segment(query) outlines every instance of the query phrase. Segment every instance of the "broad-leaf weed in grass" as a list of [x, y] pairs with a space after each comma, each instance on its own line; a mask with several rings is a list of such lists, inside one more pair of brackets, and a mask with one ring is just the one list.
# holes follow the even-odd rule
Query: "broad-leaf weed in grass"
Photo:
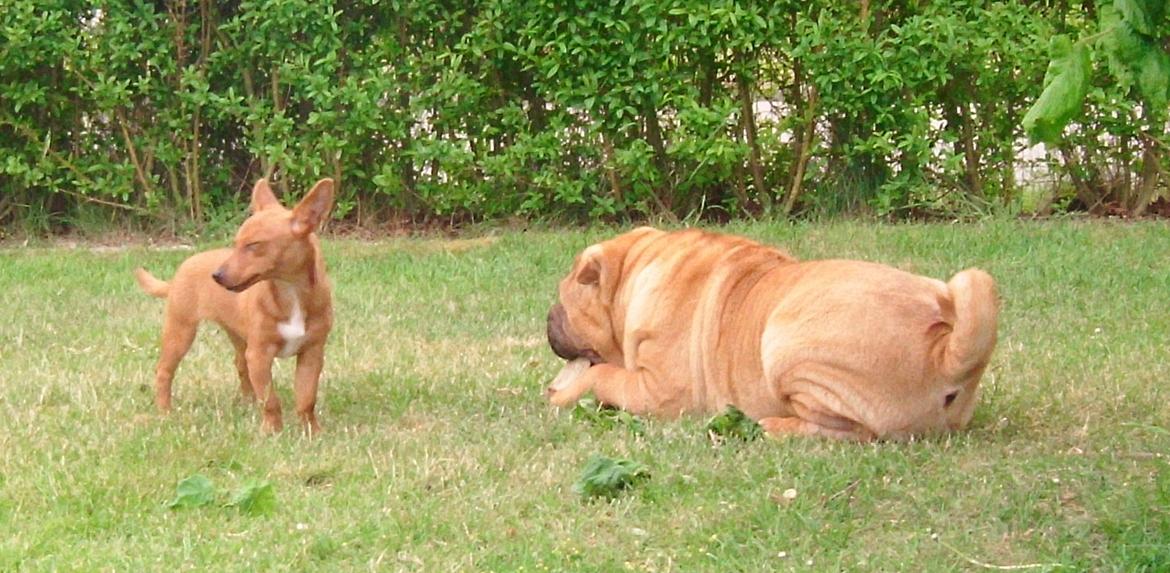
[[[272, 484], [266, 480], [250, 479], [234, 492], [229, 499], [222, 507], [233, 507], [248, 515], [258, 515], [270, 513], [276, 506], [276, 499]], [[166, 505], [171, 509], [182, 509], [203, 507], [214, 504], [220, 493], [209, 478], [202, 474], [194, 474], [178, 482], [176, 489], [176, 497]]]
[[178, 482], [176, 489], [176, 497], [166, 505], [171, 509], [181, 509], [206, 506], [212, 503], [216, 495], [216, 490], [210, 479], [201, 474], [194, 474]]
[[642, 464], [629, 459], [611, 458], [596, 454], [589, 459], [578, 480], [573, 487], [573, 491], [586, 498], [595, 498], [599, 497], [611, 499], [640, 482], [650, 478], [649, 470]]
[[227, 506], [238, 508], [241, 512], [251, 515], [257, 515], [269, 513], [275, 509], [276, 501], [274, 490], [272, 484], [265, 480], [258, 480], [254, 479], [247, 482], [233, 494]]
[[751, 441], [758, 439], [763, 435], [763, 430], [758, 423], [747, 416], [734, 405], [728, 405], [724, 411], [710, 419], [706, 426], [709, 436], [717, 445], [728, 440]]
[[574, 419], [586, 422], [597, 428], [608, 430], [624, 426], [631, 434], [642, 437], [645, 433], [645, 426], [641, 418], [633, 415], [628, 412], [601, 404], [593, 398], [585, 398], [578, 401], [571, 411], [571, 415]]

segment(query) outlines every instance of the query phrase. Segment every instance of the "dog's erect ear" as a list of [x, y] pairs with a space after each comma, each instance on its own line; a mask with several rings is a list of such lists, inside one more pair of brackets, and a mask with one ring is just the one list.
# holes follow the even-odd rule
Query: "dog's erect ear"
[[280, 205], [271, 188], [266, 178], [262, 178], [255, 183], [253, 190], [250, 207], [252, 214], [267, 208]]
[[582, 252], [580, 268], [576, 275], [576, 281], [581, 284], [586, 285], [599, 285], [602, 271], [602, 254], [600, 246], [595, 245]]
[[292, 227], [293, 234], [297, 236], [304, 236], [315, 230], [324, 219], [332, 206], [334, 194], [334, 183], [332, 179], [327, 178], [318, 181], [312, 189], [293, 210]]

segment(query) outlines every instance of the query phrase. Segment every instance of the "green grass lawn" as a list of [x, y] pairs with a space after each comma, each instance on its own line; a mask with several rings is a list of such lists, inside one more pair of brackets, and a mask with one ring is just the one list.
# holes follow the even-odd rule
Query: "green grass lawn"
[[[220, 570], [403, 571], [768, 571], [803, 570], [968, 571], [994, 566], [1030, 566], [1027, 570], [1165, 571], [1170, 569], [1170, 227], [1163, 223], [1064, 222], [886, 226], [864, 223], [734, 225], [729, 230], [786, 247], [799, 258], [859, 257], [942, 278], [968, 266], [981, 266], [998, 279], [1003, 300], [999, 346], [983, 382], [983, 398], [967, 433], [906, 444], [854, 444], [805, 439], [712, 445], [701, 418], [645, 422], [641, 436], [624, 426], [601, 427], [546, 406], [542, 388], [561, 365], [544, 343], [545, 313], [575, 251], [615, 231], [501, 231], [463, 239], [397, 239], [374, 242], [325, 239], [337, 317], [318, 404], [325, 435], [309, 441], [290, 425], [281, 436], [262, 437], [256, 412], [236, 401], [237, 386], [227, 337], [206, 326], [176, 376], [176, 411], [165, 417], [154, 413], [152, 381], [163, 304], [139, 292], [130, 271], [139, 264], [166, 278], [190, 251], [4, 247], [0, 260], [0, 570], [125, 571]], [[571, 487], [594, 453], [644, 463], [652, 476], [613, 501], [584, 501]], [[218, 492], [215, 504], [168, 510], [179, 481], [196, 473], [209, 477]], [[225, 505], [235, 491], [255, 479], [271, 483], [276, 505], [256, 516]], [[275, 375], [290, 422], [292, 362], [281, 361]]]

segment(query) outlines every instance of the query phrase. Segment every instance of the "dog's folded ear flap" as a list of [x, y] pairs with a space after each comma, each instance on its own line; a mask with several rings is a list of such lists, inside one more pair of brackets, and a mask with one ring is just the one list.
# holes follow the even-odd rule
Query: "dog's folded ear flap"
[[585, 250], [581, 255], [581, 263], [576, 275], [576, 281], [581, 284], [586, 285], [599, 285], [603, 268], [602, 267], [602, 255], [600, 247], [596, 245]]
[[312, 189], [293, 210], [292, 225], [292, 233], [297, 236], [303, 236], [315, 230], [324, 219], [332, 206], [334, 195], [334, 183], [332, 179], [327, 178], [318, 181]]
[[255, 183], [253, 190], [250, 207], [252, 214], [267, 208], [280, 205], [271, 188], [266, 178], [262, 178]]

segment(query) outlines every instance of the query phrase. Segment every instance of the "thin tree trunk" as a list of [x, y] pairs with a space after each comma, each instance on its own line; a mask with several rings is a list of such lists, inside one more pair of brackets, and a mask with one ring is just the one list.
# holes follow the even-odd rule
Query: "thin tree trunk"
[[796, 163], [794, 167], [787, 195], [783, 207], [783, 214], [788, 217], [793, 211], [797, 201], [803, 190], [803, 180], [807, 165], [811, 157], [811, 152], [814, 140], [818, 101], [818, 93], [815, 87], [810, 86], [810, 94], [804, 104], [804, 125], [802, 131], [798, 136], [799, 143]]
[[201, 106], [196, 106], [192, 116], [192, 141], [188, 149], [187, 166], [187, 179], [188, 191], [191, 202], [192, 216], [195, 221], [203, 221], [202, 188], [200, 180], [201, 132]]
[[[737, 75], [737, 84], [741, 106], [742, 124], [746, 141], [749, 147], [749, 168], [757, 196], [765, 212], [770, 212], [773, 204], [771, 193], [767, 187], [762, 165], [761, 152], [757, 137], [757, 127], [754, 115], [754, 104], [752, 96], [750, 83], [746, 75], [741, 70]], [[739, 57], [741, 66], [745, 64], [741, 53]]]
[[[242, 66], [242, 76], [244, 85], [244, 89], [248, 102], [257, 102], [261, 101], [256, 89], [254, 78], [252, 71], [253, 67], [250, 62], [248, 65]], [[270, 159], [262, 154], [259, 158], [261, 177], [270, 177], [273, 168]], [[254, 144], [258, 143], [262, 138], [261, 122], [257, 121], [248, 126]]]
[[1143, 145], [1141, 178], [1135, 198], [1135, 203], [1131, 205], [1130, 212], [1133, 216], [1142, 216], [1153, 200], [1157, 190], [1157, 185], [1162, 174], [1160, 166], [1161, 158], [1150, 136], [1143, 133], [1143, 137], [1151, 139], [1143, 141]]
[[613, 144], [603, 132], [601, 136], [604, 159], [604, 170], [608, 181], [610, 185], [611, 193], [617, 205], [624, 206], [624, 197], [620, 180], [616, 167], [616, 160]]
[[170, 189], [172, 200], [176, 206], [182, 204], [182, 192], [180, 186], [180, 179], [179, 174], [176, 168], [173, 164], [168, 163], [166, 167], [168, 175], [168, 187]]
[[1065, 143], [1057, 147], [1064, 161], [1066, 170], [1072, 180], [1075, 194], [1087, 211], [1093, 212], [1100, 204], [1104, 198], [1093, 191], [1089, 184], [1080, 173], [1082, 169], [1081, 164], [1074, 151], [1069, 149]]
[[119, 123], [119, 127], [129, 156], [140, 184], [142, 187], [143, 196], [148, 199], [154, 194], [154, 189], [146, 175], [146, 171], [143, 164], [139, 159], [135, 146], [127, 127], [127, 120], [125, 114], [120, 110], [115, 111], [115, 118]]
[[969, 192], [981, 198], [984, 194], [979, 167], [980, 162], [974, 130], [974, 121], [966, 109], [961, 109], [960, 116], [965, 166], [965, 174], [966, 182]]
[[[167, 7], [173, 29], [177, 69], [184, 69], [188, 62], [188, 52], [185, 34], [187, 23], [186, 8], [187, 4], [186, 0], [181, 0]], [[185, 192], [181, 196], [185, 198], [188, 209], [187, 214], [189, 219], [195, 219], [195, 201], [191, 187], [191, 168], [190, 164], [192, 139], [184, 139], [180, 134], [176, 133], [173, 137], [183, 153], [182, 168], [183, 181], [181, 183]], [[172, 79], [172, 88], [178, 90], [181, 84], [181, 72], [177, 72]], [[188, 134], [193, 139], [193, 134]]]
[[[279, 67], [274, 67], [270, 74], [270, 91], [273, 104], [273, 115], [279, 115], [284, 109], [284, 103], [282, 102], [279, 71]], [[271, 178], [273, 174], [279, 165], [277, 160], [271, 159], [269, 165], [265, 172], [265, 178]], [[286, 183], [283, 178], [276, 183], [282, 196], [287, 192]]]
[[654, 163], [664, 185], [671, 185], [667, 191], [656, 189], [652, 191], [658, 204], [667, 211], [673, 212], [672, 208], [674, 203], [673, 196], [677, 189], [671, 184], [666, 183], [668, 178], [668, 161], [660, 123], [659, 124], [658, 112], [653, 106], [646, 102], [644, 116], [646, 138], [654, 153]]
[[[190, 159], [189, 182], [191, 193], [194, 217], [196, 221], [203, 221], [203, 194], [201, 174], [202, 131], [202, 105], [197, 105], [192, 115], [192, 134], [193, 138], [192, 153]], [[210, 55], [212, 45], [211, 38], [215, 28], [209, 0], [200, 0], [200, 50], [197, 61], [197, 67], [202, 77], [207, 78], [207, 61]]]
[[956, 102], [943, 105], [944, 113], [949, 129], [957, 128], [956, 152], [961, 152], [964, 159], [962, 182], [968, 193], [977, 196], [983, 196], [982, 184], [979, 172], [979, 158], [974, 138], [973, 122], [964, 105]]
[[[402, 208], [412, 215], [419, 210], [419, 202], [416, 195], [417, 177], [414, 161], [408, 156], [408, 152], [413, 143], [412, 126], [412, 119], [408, 119], [398, 146], [398, 170], [403, 190], [402, 199]], [[397, 69], [398, 87], [398, 95], [397, 100], [398, 110], [404, 118], [412, 118], [410, 107], [410, 94], [408, 88], [411, 84], [409, 75], [404, 65], [400, 65]], [[405, 51], [411, 45], [406, 17], [400, 15], [397, 19], [397, 25], [396, 30], [399, 44]]]
[[701, 72], [702, 76], [699, 83], [699, 105], [702, 107], [709, 107], [712, 101], [714, 89], [717, 79], [717, 72], [714, 55], [711, 51], [705, 51], [700, 58]]
[[742, 211], [750, 216], [754, 214], [750, 211], [750, 199], [747, 192], [746, 177], [742, 163], [736, 162], [733, 166], [734, 185], [732, 189]]
[[15, 211], [15, 199], [13, 198], [13, 194], [0, 195], [0, 224], [5, 223], [10, 215]]

